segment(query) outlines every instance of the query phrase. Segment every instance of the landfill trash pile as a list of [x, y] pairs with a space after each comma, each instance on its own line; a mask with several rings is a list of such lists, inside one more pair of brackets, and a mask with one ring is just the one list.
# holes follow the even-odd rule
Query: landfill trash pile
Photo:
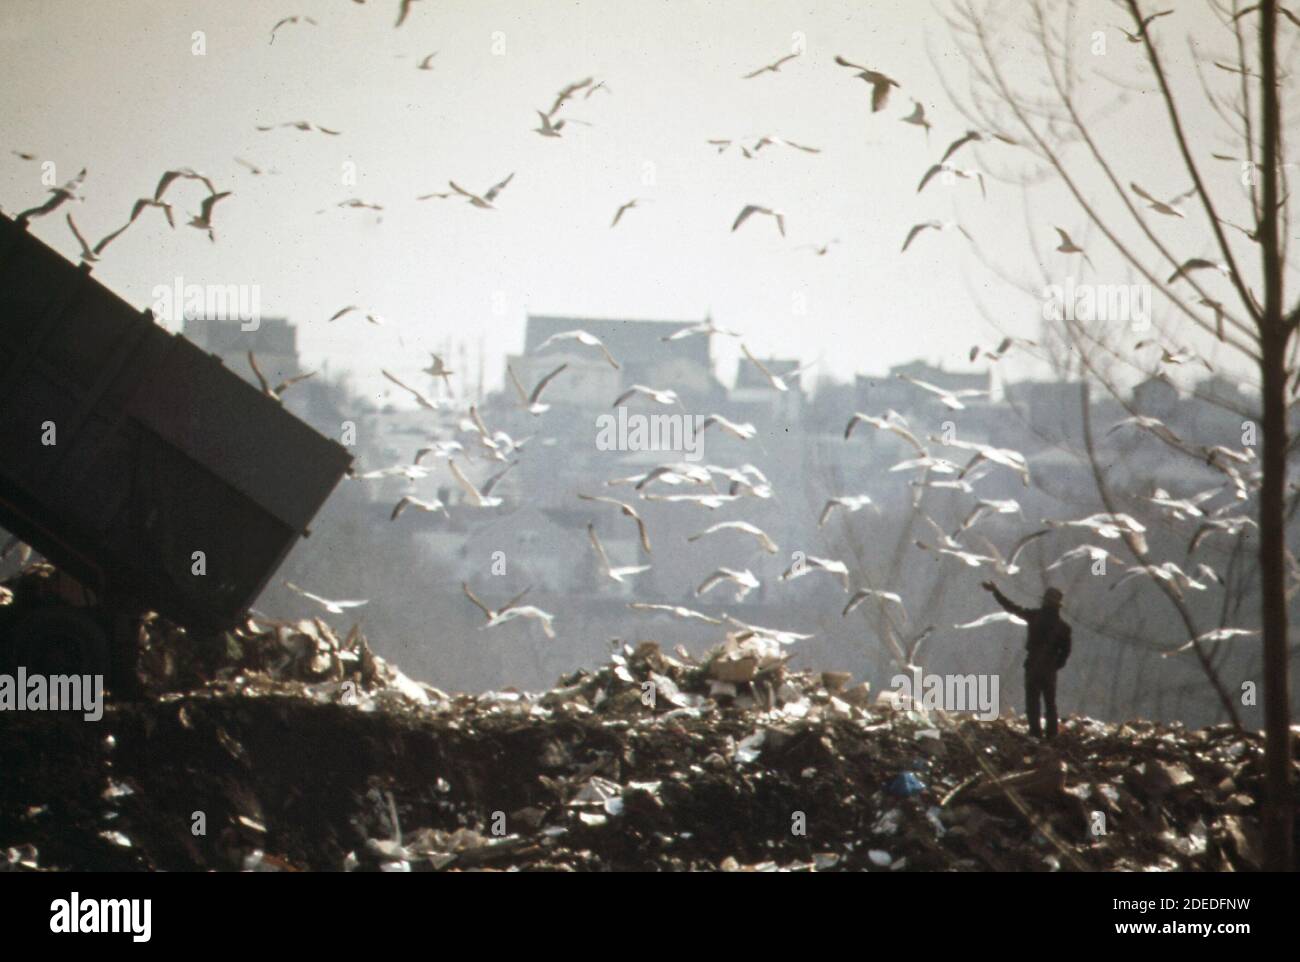
[[323, 620], [277, 622], [255, 616], [235, 632], [200, 640], [156, 617], [141, 626], [141, 669], [146, 698], [110, 705], [99, 723], [51, 713], [0, 712], [0, 870], [720, 870], [724, 871], [1135, 870], [1251, 870], [1260, 866], [1261, 738], [1223, 726], [1197, 731], [1145, 722], [1114, 725], [1071, 717], [1051, 746], [1029, 739], [1022, 722], [934, 716], [873, 695], [843, 672], [791, 671], [788, 648], [744, 631], [699, 658], [649, 642], [620, 650], [600, 669], [572, 673], [550, 691], [453, 694], [413, 681], [372, 653], [358, 631], [341, 638]]

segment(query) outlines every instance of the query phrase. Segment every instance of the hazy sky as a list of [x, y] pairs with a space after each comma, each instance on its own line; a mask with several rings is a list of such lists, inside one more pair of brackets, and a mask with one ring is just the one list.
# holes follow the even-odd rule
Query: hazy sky
[[[998, 339], [970, 302], [972, 288], [1013, 333], [1035, 334], [1035, 311], [973, 258], [959, 234], [930, 232], [902, 257], [898, 250], [910, 224], [957, 216], [993, 258], [1027, 270], [1021, 189], [990, 181], [987, 202], [972, 181], [914, 191], [923, 172], [965, 128], [934, 76], [931, 54], [958, 81], [962, 65], [937, 9], [913, 0], [788, 2], [784, 0], [420, 0], [401, 29], [393, 29], [398, 0], [266, 2], [262, 0], [5, 0], [0, 6], [0, 81], [5, 89], [0, 204], [10, 213], [40, 200], [39, 166], [8, 153], [20, 148], [57, 163], [60, 182], [87, 165], [86, 200], [74, 213], [91, 242], [116, 226], [167, 166], [195, 166], [235, 195], [216, 207], [216, 244], [192, 228], [169, 231], [152, 210], [109, 249], [95, 274], [133, 303], [147, 306], [153, 286], [174, 282], [260, 285], [262, 313], [293, 319], [307, 363], [347, 366], [373, 390], [379, 366], [412, 371], [426, 360], [415, 349], [454, 337], [486, 345], [490, 381], [499, 381], [500, 356], [522, 348], [524, 312], [692, 320], [711, 310], [719, 324], [742, 328], [756, 353], [817, 358], [840, 379], [920, 356], [961, 369], [971, 344]], [[1104, 134], [1120, 151], [1121, 174], [1166, 197], [1186, 188], [1185, 173], [1152, 169], [1149, 157], [1166, 156], [1154, 106], [1133, 109]], [[562, 85], [593, 74], [611, 90], [567, 105], [561, 114], [591, 122], [550, 140], [531, 131]], [[1058, 224], [1087, 237], [1080, 217], [1051, 186], [1034, 190], [1030, 218], [1045, 236]], [[884, 112], [870, 113], [868, 86], [832, 61], [837, 53], [887, 72], [902, 83]], [[456, 200], [414, 202], [415, 195], [447, 188], [448, 178], [480, 192], [514, 170], [516, 177], [489, 212]], [[823, 150], [818, 156], [775, 147], [750, 160], [709, 147], [708, 138], [753, 138], [771, 133]], [[1187, 3], [1159, 23], [1175, 60], [1208, 19], [1201, 4]], [[747, 202], [785, 210], [788, 237], [759, 217], [732, 235], [731, 222]], [[33, 223], [34, 232], [71, 256], [76, 249], [60, 214]], [[350, 302], [366, 305], [389, 319], [382, 329], [353, 317], [326, 326], [324, 318]], [[996, 146], [959, 155], [962, 164], [1014, 165], [1014, 149]], [[741, 75], [788, 53], [798, 33], [807, 52], [775, 73], [744, 81]], [[1111, 29], [1106, 64], [1118, 74], [1140, 54]], [[341, 137], [255, 127], [299, 118], [341, 130]], [[1099, 30], [1122, 21], [1112, 4], [1097, 0], [1082, 7]], [[898, 121], [921, 100], [936, 126], [931, 135]], [[196, 211], [203, 189], [188, 182], [172, 189], [181, 209]], [[268, 43], [271, 25], [289, 13], [313, 16], [320, 26], [287, 25]], [[353, 196], [385, 205], [384, 215], [330, 206]], [[646, 200], [611, 231], [613, 211], [633, 196]], [[281, 173], [257, 178], [233, 162], [237, 155]], [[1187, 234], [1186, 256], [1206, 253], [1202, 235]], [[823, 258], [799, 246], [840, 240]], [[1072, 262], [1051, 253], [1048, 270], [1068, 272]], [[206, 55], [192, 54], [194, 31], [205, 33]], [[436, 50], [433, 71], [416, 70], [417, 60]], [[357, 186], [341, 181], [348, 161], [356, 163]]]

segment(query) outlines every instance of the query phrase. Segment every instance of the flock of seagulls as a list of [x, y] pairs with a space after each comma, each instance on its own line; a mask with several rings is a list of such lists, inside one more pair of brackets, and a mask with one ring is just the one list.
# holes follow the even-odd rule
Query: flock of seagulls
[[[912, 450], [889, 470], [914, 472], [915, 505], [925, 489], [948, 489], [974, 499], [958, 528], [950, 533], [924, 513], [934, 537], [913, 542], [918, 549], [973, 567], [1014, 574], [1027, 547], [1056, 530], [1084, 531], [1102, 540], [1125, 539], [1145, 556], [1145, 527], [1127, 513], [1098, 513], [1085, 518], [1049, 520], [1015, 542], [1005, 556], [979, 529], [992, 517], [1024, 514], [1018, 501], [977, 497], [974, 484], [994, 468], [1008, 470], [1030, 486], [1029, 464], [1018, 451], [950, 438], [919, 439], [902, 416], [891, 410], [882, 415], [853, 412], [843, 433], [847, 443], [860, 423], [897, 438]], [[496, 488], [515, 466], [527, 441], [487, 427], [474, 405], [460, 424], [467, 440], [440, 440], [419, 448], [411, 462], [354, 474], [360, 480], [400, 477], [412, 482], [431, 476], [426, 458], [444, 462], [470, 509], [493, 509], [506, 503]], [[749, 499], [772, 498], [771, 484], [758, 468], [668, 464], [607, 485], [629, 484], [643, 501], [697, 506], [711, 511]], [[1225, 485], [1179, 499], [1156, 487], [1146, 501], [1173, 520], [1198, 524], [1188, 556], [1209, 536], [1236, 534], [1254, 522], [1231, 505], [1208, 507], [1226, 491], [1243, 501], [1253, 454], [1221, 447], [1205, 450], [1206, 463], [1225, 474]], [[151, 196], [137, 198], [124, 222], [91, 245], [69, 212], [65, 219], [85, 262], [93, 262], [147, 211], [156, 208], [175, 229], [173, 189], [186, 181], [206, 190], [185, 223], [215, 241], [214, 217], [219, 203], [234, 195], [197, 170], [184, 167], [163, 171]], [[1049, 572], [1080, 561], [1128, 569], [1112, 588], [1143, 577], [1162, 582], [1175, 592], [1202, 591], [1223, 580], [1203, 562], [1190, 574], [1173, 562], [1125, 565], [1110, 548], [1079, 543], [1045, 566]], [[800, 554], [778, 579], [789, 583], [819, 572], [839, 584], [848, 597], [840, 612], [844, 618], [870, 602], [908, 615], [901, 595], [875, 586], [854, 586], [854, 575], [843, 560]], [[987, 198], [985, 173], [952, 160], [968, 145], [1017, 142], [1001, 132], [970, 129], [959, 134], [923, 172], [915, 191], [922, 194], [935, 178], [974, 181]], [[536, 109], [538, 136], [563, 140], [571, 125], [590, 125], [567, 114], [568, 105], [610, 90], [604, 82], [590, 76], [562, 86], [547, 109]], [[812, 636], [751, 625], [724, 614], [720, 619], [684, 606], [633, 601], [631, 610], [733, 627], [739, 635], [786, 644]], [[522, 602], [530, 588], [493, 609], [463, 583], [465, 597], [482, 612], [488, 629], [522, 618], [536, 623], [547, 637], [555, 638], [554, 615]], [[733, 518], [708, 525], [685, 539], [743, 541], [766, 555], [780, 551], [772, 536], [749, 521]], [[768, 133], [739, 138], [712, 138], [707, 143], [721, 155], [735, 146], [746, 160], [780, 148], [812, 157], [822, 149]], [[516, 175], [513, 171], [478, 193], [449, 178], [446, 190], [415, 196], [417, 201], [459, 199], [480, 210], [494, 210]], [[835, 55], [834, 62], [868, 85], [871, 114], [883, 112], [901, 83], [882, 70]], [[511, 367], [507, 372], [522, 411], [539, 418], [552, 409], [542, 395], [570, 366], [561, 362], [528, 388]], [[738, 604], [762, 585], [749, 568], [720, 566], [694, 588], [698, 598], [728, 584]], [[592, 521], [587, 524], [588, 541], [601, 576], [622, 585], [651, 570], [652, 563], [615, 564]], [[652, 555], [648, 524], [630, 500], [575, 491], [577, 499], [596, 508], [613, 509], [633, 524], [643, 554]], [[600, 339], [580, 329], [547, 337], [537, 350], [589, 348], [616, 371], [622, 366]], [[950, 390], [901, 373], [897, 376], [954, 412], [989, 394], [982, 390]], [[71, 202], [81, 202], [85, 169], [18, 217], [44, 217]], [[816, 523], [822, 529], [834, 517], [877, 507], [869, 495], [844, 493], [827, 498]], [[615, 408], [637, 399], [666, 407], [683, 405], [674, 389], [635, 383], [612, 400]], [[783, 239], [787, 236], [787, 212], [766, 204], [749, 203], [730, 221], [732, 234], [757, 217], [768, 218]], [[1155, 215], [1186, 218], [1180, 204], [1195, 194], [1194, 188], [1162, 200], [1131, 182], [1132, 193]], [[739, 341], [740, 352], [775, 392], [787, 392], [806, 366], [778, 375]], [[1111, 433], [1130, 426], [1181, 447], [1186, 443], [1158, 419], [1136, 415], [1112, 426]], [[448, 517], [448, 504], [407, 493], [392, 507], [393, 523], [411, 510]], [[901, 252], [926, 232], [956, 231], [974, 245], [974, 237], [956, 220], [923, 220], [908, 229]], [[311, 371], [270, 384], [250, 350], [247, 360], [264, 394], [279, 401], [286, 389], [315, 375]], [[666, 343], [696, 336], [742, 338], [741, 332], [720, 328], [710, 318], [662, 337]], [[437, 412], [448, 402], [385, 371], [381, 374], [423, 409]], [[284, 129], [339, 138], [343, 132], [307, 119], [255, 126], [262, 134]], [[757, 429], [714, 412], [702, 421], [744, 443], [757, 437]], [[336, 615], [368, 603], [362, 600], [331, 600], [286, 581], [287, 588]], [[1177, 267], [1167, 283], [1210, 269], [1229, 276], [1228, 265], [1193, 257]], [[504, 466], [477, 484], [462, 468], [471, 452]], [[923, 130], [928, 145], [933, 124], [922, 101], [916, 100], [898, 121]], [[776, 75], [803, 55], [794, 51], [741, 76], [748, 81]], [[292, 15], [274, 22], [269, 38], [320, 25], [311, 16]], [[1034, 343], [1006, 337], [995, 349], [972, 348], [970, 357], [997, 362], [1015, 347]], [[449, 393], [454, 372], [434, 353], [423, 373]], [[327, 319], [333, 323], [353, 314], [378, 327], [382, 316], [360, 305], [347, 305]], [[1056, 227], [1058, 252], [1092, 261], [1064, 228]], [[633, 197], [617, 207], [608, 226], [614, 229], [647, 200]], [[997, 611], [955, 627], [967, 630], [1018, 618]], [[1139, 43], [1151, 23], [1173, 10], [1148, 15], [1127, 39]], [[418, 0], [400, 0], [394, 28], [402, 28]], [[351, 197], [335, 207], [382, 211], [384, 206]], [[1162, 346], [1162, 363], [1180, 364], [1193, 357]], [[931, 625], [909, 640], [908, 662], [933, 630]], [[1217, 641], [1249, 632], [1222, 628], [1196, 640]], [[235, 158], [253, 176], [276, 175], [279, 171]], [[800, 247], [825, 257], [838, 239]], [[963, 464], [938, 455], [931, 446], [964, 453]], [[432, 71], [437, 51], [420, 58], [416, 69]], [[1221, 304], [1204, 298], [1201, 305], [1215, 308], [1221, 326]], [[13, 155], [30, 162], [36, 155], [15, 149]]]

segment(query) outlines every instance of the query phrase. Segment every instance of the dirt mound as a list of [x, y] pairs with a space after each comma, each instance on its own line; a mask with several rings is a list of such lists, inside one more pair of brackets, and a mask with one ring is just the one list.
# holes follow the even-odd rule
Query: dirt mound
[[357, 632], [340, 639], [323, 620], [280, 623], [257, 619], [224, 636], [198, 640], [155, 618], [142, 628], [143, 700], [109, 706], [100, 723], [50, 713], [0, 712], [0, 865], [16, 869], [496, 870], [891, 870], [1252, 869], [1260, 865], [1256, 827], [1261, 795], [1262, 742], [1224, 727], [1195, 731], [1146, 723], [1114, 725], [1070, 718], [1050, 747], [1028, 738], [1021, 723], [942, 717], [876, 701], [842, 674], [791, 672], [775, 640], [743, 631], [701, 659], [650, 644], [624, 649], [598, 670], [568, 675], [552, 691], [451, 695], [411, 680], [373, 654]]

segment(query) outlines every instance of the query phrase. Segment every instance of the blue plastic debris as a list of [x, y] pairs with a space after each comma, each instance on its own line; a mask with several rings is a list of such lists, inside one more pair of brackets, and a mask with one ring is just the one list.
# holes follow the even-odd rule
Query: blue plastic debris
[[916, 774], [910, 771], [903, 771], [890, 782], [886, 789], [889, 794], [901, 797], [911, 797], [924, 790], [925, 785]]

